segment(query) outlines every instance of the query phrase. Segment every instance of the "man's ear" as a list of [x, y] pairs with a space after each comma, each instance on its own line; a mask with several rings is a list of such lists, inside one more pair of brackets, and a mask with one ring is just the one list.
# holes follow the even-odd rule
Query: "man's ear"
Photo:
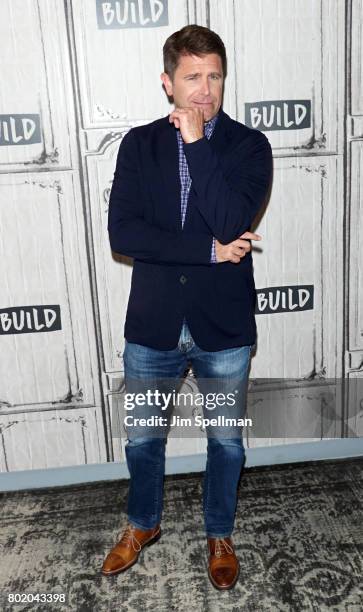
[[167, 94], [168, 96], [172, 96], [173, 94], [173, 85], [171, 80], [168, 74], [164, 72], [160, 74], [160, 76]]

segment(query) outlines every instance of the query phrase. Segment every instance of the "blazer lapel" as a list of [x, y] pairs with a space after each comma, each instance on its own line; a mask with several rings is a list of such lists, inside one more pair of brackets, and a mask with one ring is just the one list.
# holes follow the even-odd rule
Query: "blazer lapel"
[[211, 145], [219, 155], [224, 152], [229, 140], [229, 129], [232, 123], [229, 116], [221, 109], [210, 140]]
[[181, 229], [181, 187], [179, 169], [179, 156], [177, 138], [174, 125], [170, 124], [167, 116], [163, 125], [158, 142], [157, 158], [160, 165], [164, 189], [164, 201], [168, 207], [167, 215], [173, 226]]

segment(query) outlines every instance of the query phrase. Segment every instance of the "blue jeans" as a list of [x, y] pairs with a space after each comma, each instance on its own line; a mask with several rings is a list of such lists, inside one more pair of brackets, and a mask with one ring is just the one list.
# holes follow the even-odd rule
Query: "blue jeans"
[[[199, 386], [199, 379], [217, 378], [225, 380], [225, 392], [235, 390], [237, 378], [240, 382], [240, 392], [237, 410], [240, 417], [244, 416], [250, 355], [252, 346], [245, 346], [213, 352], [204, 351], [196, 345], [184, 320], [177, 348], [172, 350], [162, 351], [134, 343], [126, 342], [123, 356], [126, 388], [129, 380], [158, 377], [181, 379], [190, 361]], [[232, 437], [218, 436], [218, 432], [212, 436], [207, 433], [207, 460], [203, 486], [203, 508], [206, 537], [229, 537], [233, 530], [237, 500], [237, 488], [245, 457], [241, 426], [233, 428]], [[163, 486], [164, 482], [166, 437], [143, 436], [141, 432], [135, 434], [133, 428], [127, 428], [126, 456], [130, 477], [127, 510], [129, 522], [139, 529], [146, 530], [151, 529], [161, 522], [163, 503]], [[211, 417], [202, 406], [205, 418]]]

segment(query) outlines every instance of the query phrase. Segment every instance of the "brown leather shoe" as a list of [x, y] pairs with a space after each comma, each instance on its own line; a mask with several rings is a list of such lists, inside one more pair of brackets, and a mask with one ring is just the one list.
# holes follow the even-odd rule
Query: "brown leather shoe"
[[208, 538], [209, 559], [208, 574], [213, 586], [219, 590], [230, 589], [234, 586], [238, 578], [240, 568], [238, 559], [235, 554], [231, 538], [229, 536], [224, 538]]
[[103, 563], [101, 571], [103, 575], [114, 575], [127, 569], [137, 562], [141, 550], [147, 545], [150, 545], [157, 541], [161, 535], [160, 524], [149, 530], [144, 531], [137, 528], [130, 524], [128, 524], [119, 541], [107, 556]]

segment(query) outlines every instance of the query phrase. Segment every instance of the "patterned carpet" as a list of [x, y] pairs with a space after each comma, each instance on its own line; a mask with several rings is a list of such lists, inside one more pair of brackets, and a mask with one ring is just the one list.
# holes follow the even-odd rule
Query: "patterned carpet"
[[[241, 611], [261, 612], [280, 611], [342, 611], [357, 612], [363, 609], [362, 561], [363, 543], [363, 458], [351, 460], [317, 462], [245, 469], [240, 487], [235, 530], [233, 538], [242, 567], [238, 582], [232, 591], [218, 592], [210, 583], [206, 573], [207, 554], [202, 519], [202, 474], [166, 477], [162, 537], [156, 544], [143, 550], [138, 563], [123, 574], [104, 578], [99, 572], [104, 556], [114, 543], [117, 532], [124, 524], [128, 481], [117, 481], [32, 491], [1, 494], [0, 575], [1, 610], [114, 611], [200, 612]], [[23, 604], [13, 607], [7, 603], [7, 593], [66, 593], [66, 604]]]

